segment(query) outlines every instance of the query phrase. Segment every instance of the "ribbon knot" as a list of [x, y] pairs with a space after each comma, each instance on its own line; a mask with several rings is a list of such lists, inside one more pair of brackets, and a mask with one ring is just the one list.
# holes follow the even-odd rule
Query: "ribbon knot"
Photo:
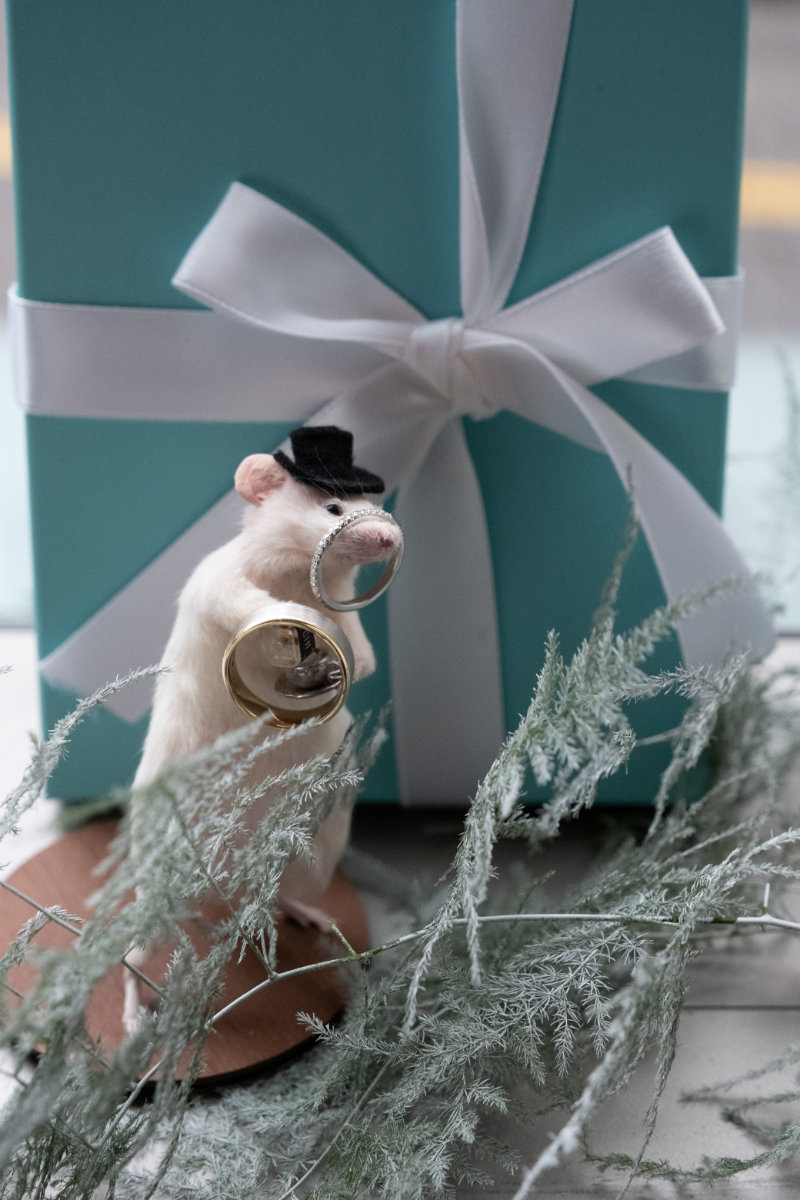
[[462, 318], [450, 317], [424, 322], [414, 326], [405, 348], [402, 361], [413, 371], [431, 385], [439, 397], [446, 399], [448, 409], [453, 417], [465, 415], [477, 420], [491, 416], [495, 409], [484, 396], [471, 369], [463, 357], [464, 343], [464, 323]]

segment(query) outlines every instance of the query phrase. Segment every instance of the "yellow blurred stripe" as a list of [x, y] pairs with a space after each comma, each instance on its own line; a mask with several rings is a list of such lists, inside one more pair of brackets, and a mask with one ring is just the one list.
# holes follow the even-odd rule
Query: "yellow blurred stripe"
[[743, 167], [741, 194], [741, 225], [758, 228], [800, 228], [800, 163], [762, 160], [746, 160]]
[[0, 178], [7, 179], [11, 177], [12, 169], [12, 160], [11, 137], [9, 115], [7, 111], [0, 111]]

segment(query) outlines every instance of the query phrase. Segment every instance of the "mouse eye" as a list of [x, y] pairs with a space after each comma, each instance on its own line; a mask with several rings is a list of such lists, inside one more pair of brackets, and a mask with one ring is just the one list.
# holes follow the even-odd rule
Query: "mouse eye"
[[333, 502], [325, 505], [326, 510], [333, 515], [338, 516], [342, 516], [344, 510], [340, 504]]

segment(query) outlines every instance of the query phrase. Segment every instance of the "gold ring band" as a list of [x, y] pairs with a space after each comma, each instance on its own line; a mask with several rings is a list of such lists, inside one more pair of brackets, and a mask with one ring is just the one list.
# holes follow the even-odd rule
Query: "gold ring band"
[[[271, 604], [255, 611], [237, 631], [226, 647], [222, 662], [222, 674], [228, 692], [239, 707], [252, 718], [270, 713], [269, 724], [282, 728], [288, 728], [312, 717], [324, 722], [334, 716], [345, 703], [353, 679], [354, 663], [352, 649], [348, 640], [337, 624], [311, 607], [290, 602]], [[265, 628], [277, 628], [292, 631], [300, 647], [310, 639], [316, 650], [322, 648], [338, 667], [336, 682], [316, 693], [312, 687], [307, 694], [308, 705], [303, 708], [294, 708], [278, 699], [259, 696], [243, 679], [236, 661], [237, 650], [247, 638]]]

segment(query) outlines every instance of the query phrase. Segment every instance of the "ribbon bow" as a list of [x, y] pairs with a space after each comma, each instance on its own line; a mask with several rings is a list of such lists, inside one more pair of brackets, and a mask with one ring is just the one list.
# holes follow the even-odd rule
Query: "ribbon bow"
[[[235, 183], [189, 251], [172, 282], [217, 312], [222, 325], [240, 321], [260, 331], [265, 350], [271, 419], [338, 425], [353, 430], [357, 457], [399, 490], [395, 512], [406, 530], [407, 560], [390, 593], [391, 670], [401, 794], [416, 802], [467, 798], [506, 735], [490, 551], [483, 505], [460, 418], [484, 419], [502, 408], [608, 455], [623, 482], [632, 474], [640, 519], [667, 597], [747, 573], [711, 508], [670, 463], [587, 387], [620, 376], [695, 387], [727, 387], [730, 346], [719, 310], [735, 308], [733, 280], [700, 281], [669, 228], [660, 229], [513, 306], [504, 307], [522, 257], [557, 100], [572, 11], [570, 0], [497, 0], [485, 5], [460, 1], [456, 10], [459, 102], [461, 315], [431, 321], [320, 231], [261, 194]], [[735, 638], [762, 652], [772, 643], [769, 622], [753, 586], [723, 599], [724, 613], [701, 610], [682, 623], [678, 633], [686, 661], [719, 661]], [[172, 566], [198, 552], [191, 535], [170, 557]], [[443, 631], [465, 654], [442, 655]]]

